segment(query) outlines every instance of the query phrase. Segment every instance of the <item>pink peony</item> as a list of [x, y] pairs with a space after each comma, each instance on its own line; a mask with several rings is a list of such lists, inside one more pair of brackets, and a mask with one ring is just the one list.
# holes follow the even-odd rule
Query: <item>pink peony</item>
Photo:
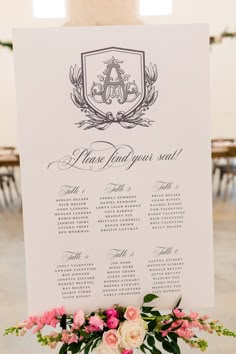
[[106, 316], [109, 317], [114, 317], [118, 318], [119, 316], [118, 311], [113, 308], [110, 308], [106, 310]]
[[116, 329], [119, 323], [119, 319], [118, 319], [115, 317], [112, 316], [108, 318], [107, 321], [107, 325], [109, 329]]
[[84, 324], [85, 320], [85, 316], [83, 310], [79, 309], [81, 310], [76, 311], [73, 318], [74, 325], [77, 326], [81, 327]]
[[133, 352], [133, 350], [131, 349], [123, 349], [121, 354], [132, 354]]
[[117, 331], [113, 329], [106, 331], [105, 333], [104, 331], [103, 338], [103, 343], [109, 346], [110, 347], [114, 348], [118, 348], [119, 342], [120, 344], [120, 339]]
[[135, 321], [139, 319], [140, 317], [140, 310], [138, 308], [134, 307], [127, 307], [127, 308], [124, 315], [125, 318], [130, 321]]
[[91, 316], [89, 320], [89, 325], [90, 323], [89, 330], [92, 332], [96, 331], [103, 330], [104, 326], [106, 326], [106, 324], [104, 322], [99, 316], [95, 315], [93, 316]]

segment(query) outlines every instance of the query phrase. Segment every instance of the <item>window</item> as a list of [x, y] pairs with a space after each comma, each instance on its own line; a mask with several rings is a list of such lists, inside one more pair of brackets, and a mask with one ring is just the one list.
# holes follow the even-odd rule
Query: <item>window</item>
[[172, 0], [140, 0], [140, 15], [143, 16], [151, 16], [168, 15], [172, 13]]
[[63, 18], [67, 15], [66, 14], [65, 0], [33, 0], [33, 15], [37, 18]]

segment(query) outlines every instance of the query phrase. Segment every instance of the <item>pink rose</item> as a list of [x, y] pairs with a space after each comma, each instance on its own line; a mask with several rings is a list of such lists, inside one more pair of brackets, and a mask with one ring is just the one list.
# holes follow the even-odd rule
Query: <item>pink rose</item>
[[119, 323], [119, 319], [118, 319], [115, 317], [112, 316], [107, 319], [107, 324], [109, 329], [116, 329]]
[[81, 327], [84, 324], [85, 320], [85, 316], [83, 310], [79, 309], [79, 310], [75, 312], [73, 319], [74, 325], [77, 326]]
[[91, 329], [93, 329], [92, 332], [95, 331], [103, 330], [104, 326], [106, 326], [106, 324], [104, 322], [99, 316], [95, 315], [96, 316], [91, 316], [89, 320], [90, 327], [89, 327], [91, 332]]
[[127, 307], [127, 308], [124, 315], [125, 318], [130, 321], [135, 321], [139, 319], [140, 317], [140, 310], [138, 308], [134, 307]]
[[122, 353], [120, 354], [132, 354], [133, 352], [133, 350], [131, 349], [123, 349]]
[[103, 343], [112, 348], [118, 348], [119, 342], [120, 344], [120, 339], [117, 331], [113, 329], [106, 331], [105, 333], [104, 331], [103, 338]]
[[119, 316], [118, 311], [113, 308], [110, 308], [106, 310], [106, 313], [107, 317], [114, 317], [118, 318]]

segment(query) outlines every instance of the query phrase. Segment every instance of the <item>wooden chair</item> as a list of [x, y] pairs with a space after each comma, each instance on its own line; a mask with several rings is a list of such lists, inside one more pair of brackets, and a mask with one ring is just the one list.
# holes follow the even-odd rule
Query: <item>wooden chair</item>
[[228, 176], [227, 177], [225, 191], [225, 197], [227, 197], [228, 193], [229, 184], [234, 181], [234, 177], [236, 176], [236, 165], [235, 161], [236, 157], [236, 145], [233, 145], [228, 147], [228, 154], [227, 165], [225, 169], [224, 170], [224, 175]]
[[235, 138], [213, 138], [215, 139], [211, 139], [211, 142], [212, 146], [217, 145], [223, 144], [222, 145], [229, 143], [233, 143], [235, 142]]
[[14, 171], [15, 166], [19, 166], [19, 155], [15, 153], [15, 147], [11, 146], [1, 146], [0, 149], [0, 189], [1, 197], [0, 204], [2, 199], [3, 205], [0, 206], [2, 210], [5, 205], [7, 207], [14, 202], [13, 195], [13, 188], [14, 188], [16, 196], [21, 199], [21, 196], [17, 184], [15, 176], [15, 169]]
[[[234, 164], [234, 162], [230, 157], [228, 154], [229, 149], [231, 146], [235, 146], [235, 139], [233, 138], [219, 138], [215, 139], [212, 139], [211, 142], [212, 149], [217, 148], [222, 148], [222, 152], [224, 150], [221, 157], [216, 158], [213, 160], [212, 171], [212, 178], [214, 178], [216, 172], [219, 171], [219, 176], [217, 192], [217, 196], [220, 196], [221, 194], [222, 185], [224, 177], [228, 170], [230, 163]], [[221, 155], [220, 153], [219, 156]]]

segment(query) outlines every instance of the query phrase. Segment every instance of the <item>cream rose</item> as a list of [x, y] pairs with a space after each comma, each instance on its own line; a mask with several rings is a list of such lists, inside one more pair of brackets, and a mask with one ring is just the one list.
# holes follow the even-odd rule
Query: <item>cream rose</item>
[[98, 345], [99, 346], [94, 349], [97, 354], [120, 354], [120, 350], [117, 348], [113, 348], [109, 346], [102, 342]]
[[140, 319], [136, 321], [128, 321], [123, 322], [119, 329], [119, 331], [121, 339], [121, 343], [123, 347], [128, 349], [137, 348], [143, 343], [146, 333], [146, 322], [141, 319]]

